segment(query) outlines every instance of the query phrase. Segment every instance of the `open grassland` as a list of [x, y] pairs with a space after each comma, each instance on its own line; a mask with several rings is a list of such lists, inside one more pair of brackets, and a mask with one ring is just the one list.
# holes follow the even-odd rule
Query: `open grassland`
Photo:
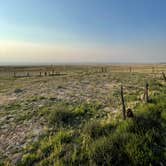
[[[27, 166], [36, 165], [68, 165], [127, 165], [164, 165], [166, 162], [166, 84], [162, 72], [166, 73], [166, 65], [156, 64], [158, 65], [117, 65], [111, 66], [107, 65], [69, 66], [51, 66], [29, 67], [0, 67], [0, 165], [23, 165]], [[124, 121], [122, 118], [122, 109], [120, 91], [121, 84], [124, 88], [124, 95], [126, 108], [131, 108], [134, 114], [134, 118], [128, 118]], [[149, 85], [149, 103], [144, 103], [143, 98], [146, 81]]]

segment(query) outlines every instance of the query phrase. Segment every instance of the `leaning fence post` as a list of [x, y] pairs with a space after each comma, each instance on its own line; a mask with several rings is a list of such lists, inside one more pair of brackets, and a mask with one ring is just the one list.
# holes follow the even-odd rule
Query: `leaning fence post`
[[149, 85], [146, 81], [145, 88], [145, 102], [148, 103], [149, 101], [149, 94], [148, 93], [149, 89]]
[[12, 73], [14, 74], [14, 77], [16, 77], [16, 72]]
[[121, 84], [121, 96], [122, 108], [123, 118], [125, 121], [126, 117], [126, 110], [124, 98], [123, 87]]
[[166, 81], [166, 77], [164, 72], [162, 72], [162, 74], [164, 81]]

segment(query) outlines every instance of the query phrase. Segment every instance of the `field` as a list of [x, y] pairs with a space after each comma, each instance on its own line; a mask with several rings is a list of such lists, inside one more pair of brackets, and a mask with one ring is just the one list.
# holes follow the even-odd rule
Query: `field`
[[[163, 73], [166, 73], [166, 65], [162, 64], [148, 65], [136, 65], [75, 65], [43, 66], [19, 67], [0, 67], [0, 165], [23, 165], [27, 166], [36, 165], [68, 165], [130, 165], [164, 165], [166, 162], [166, 84]], [[123, 90], [126, 109], [130, 108], [134, 115], [134, 117], [123, 120], [122, 113], [121, 92], [120, 94], [121, 85], [123, 86]], [[144, 101], [145, 84], [148, 83], [149, 87], [148, 93], [149, 101]]]

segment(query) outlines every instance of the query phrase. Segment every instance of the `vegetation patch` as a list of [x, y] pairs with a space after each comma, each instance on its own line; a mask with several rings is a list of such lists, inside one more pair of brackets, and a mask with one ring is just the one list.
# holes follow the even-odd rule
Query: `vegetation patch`
[[[1, 78], [0, 89], [2, 96], [12, 97], [15, 100], [0, 103], [0, 131], [1, 135], [0, 140], [0, 165], [7, 165], [30, 166], [37, 165], [41, 166], [50, 165], [62, 165], [66, 166], [85, 165], [99, 166], [102, 165], [107, 166], [112, 165], [116, 166], [163, 165], [166, 161], [166, 90], [165, 82], [157, 76], [152, 77], [151, 74], [118, 71], [114, 72], [95, 70], [87, 71], [80, 68], [78, 70], [71, 68], [68, 72], [68, 76], [63, 77], [43, 76], [35, 76], [24, 78], [10, 79], [5, 79]], [[134, 116], [128, 117], [123, 121], [120, 91], [120, 85], [124, 86], [124, 102], [126, 109], [130, 108]], [[141, 98], [145, 91], [145, 83], [148, 83], [148, 94], [150, 100], [145, 101]], [[17, 89], [23, 90], [23, 93], [19, 92], [15, 93]], [[11, 90], [9, 85], [13, 87]]]

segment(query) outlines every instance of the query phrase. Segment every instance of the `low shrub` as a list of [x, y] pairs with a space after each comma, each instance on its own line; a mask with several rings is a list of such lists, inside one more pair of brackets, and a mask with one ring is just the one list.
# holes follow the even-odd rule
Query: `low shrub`
[[89, 135], [92, 139], [96, 139], [97, 138], [105, 135], [105, 136], [109, 134], [113, 128], [113, 125], [109, 124], [101, 124], [101, 122], [97, 121], [89, 121], [84, 125], [83, 132], [83, 133]]
[[58, 107], [51, 111], [48, 117], [48, 121], [50, 125], [50, 126], [57, 127], [68, 125], [73, 122], [73, 118], [75, 117], [75, 114], [70, 110], [66, 107], [65, 106], [62, 106]]

